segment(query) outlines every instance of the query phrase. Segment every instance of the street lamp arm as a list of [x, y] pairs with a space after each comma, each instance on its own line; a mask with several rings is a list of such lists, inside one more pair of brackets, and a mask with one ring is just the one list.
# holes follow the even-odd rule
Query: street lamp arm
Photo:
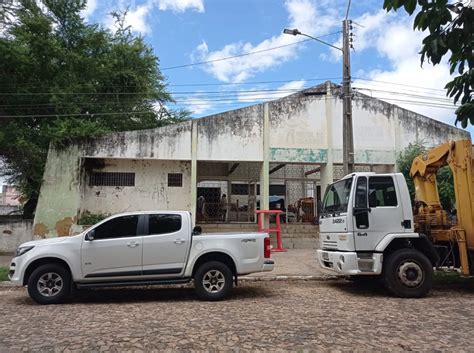
[[320, 39], [301, 32], [297, 29], [291, 29], [293, 30], [288, 29], [284, 29], [283, 33], [286, 34], [290, 34], [295, 36], [297, 35], [301, 35], [312, 39], [336, 49], [341, 51], [342, 53], [343, 51], [343, 49], [335, 46], [327, 42]]

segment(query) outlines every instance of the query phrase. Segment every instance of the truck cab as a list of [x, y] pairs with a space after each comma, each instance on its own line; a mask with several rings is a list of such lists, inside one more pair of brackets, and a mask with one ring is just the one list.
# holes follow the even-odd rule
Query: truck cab
[[[324, 197], [320, 218], [320, 248], [316, 252], [321, 267], [343, 275], [358, 276], [368, 275], [377, 276], [392, 272], [393, 279], [402, 290], [395, 293], [401, 296], [420, 296], [420, 286], [423, 291], [430, 287], [430, 274], [436, 258], [431, 252], [433, 246], [426, 245], [427, 239], [414, 231], [412, 208], [406, 181], [401, 173], [378, 174], [372, 173], [353, 173], [328, 186]], [[406, 252], [417, 252], [415, 257], [421, 255], [424, 259], [398, 259], [398, 268], [389, 271], [384, 263], [395, 253]], [[421, 253], [417, 248], [424, 249]]]

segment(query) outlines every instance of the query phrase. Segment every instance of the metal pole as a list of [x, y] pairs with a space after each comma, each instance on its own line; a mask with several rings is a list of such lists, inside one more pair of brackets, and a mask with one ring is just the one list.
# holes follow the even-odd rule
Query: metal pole
[[352, 101], [351, 78], [350, 53], [351, 44], [350, 37], [350, 23], [351, 21], [347, 19], [343, 21], [343, 83], [343, 160], [343, 171], [344, 175], [352, 173], [354, 169], [354, 149], [353, 140], [352, 117]]

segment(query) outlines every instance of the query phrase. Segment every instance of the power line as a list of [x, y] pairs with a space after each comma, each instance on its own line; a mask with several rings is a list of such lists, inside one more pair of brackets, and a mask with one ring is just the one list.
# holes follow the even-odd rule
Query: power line
[[[194, 63], [180, 65], [168, 67], [161, 68], [161, 71], [188, 67], [193, 66], [206, 64], [242, 57], [261, 53], [279, 49], [303, 43], [312, 40], [310, 39], [303, 40], [284, 45], [279, 46], [251, 52], [236, 55], [217, 59], [210, 60]], [[330, 33], [316, 37], [321, 38], [332, 35], [340, 33], [341, 31]]]
[[349, 19], [348, 18], [351, 4], [351, 0], [349, 0], [348, 3], [346, 11], [345, 20]]
[[446, 90], [420, 86], [414, 85], [404, 84], [392, 82], [376, 80], [359, 77], [353, 77], [353, 79], [358, 80], [373, 82], [382, 83], [387, 84], [400, 86], [407, 87], [412, 87], [426, 90], [443, 91], [443, 92]]

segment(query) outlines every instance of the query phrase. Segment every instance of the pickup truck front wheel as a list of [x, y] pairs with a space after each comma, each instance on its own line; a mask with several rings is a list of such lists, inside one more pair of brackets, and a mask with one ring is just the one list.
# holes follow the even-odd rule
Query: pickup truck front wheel
[[216, 261], [213, 261], [202, 264], [196, 271], [194, 278], [194, 284], [196, 293], [202, 300], [215, 301], [221, 300], [227, 296], [232, 289], [233, 283], [233, 276], [231, 270], [224, 263]]
[[60, 303], [69, 295], [71, 286], [71, 277], [69, 271], [62, 266], [57, 264], [46, 264], [38, 267], [30, 276], [27, 283], [28, 287], [28, 293], [33, 300], [40, 304], [55, 304]]

